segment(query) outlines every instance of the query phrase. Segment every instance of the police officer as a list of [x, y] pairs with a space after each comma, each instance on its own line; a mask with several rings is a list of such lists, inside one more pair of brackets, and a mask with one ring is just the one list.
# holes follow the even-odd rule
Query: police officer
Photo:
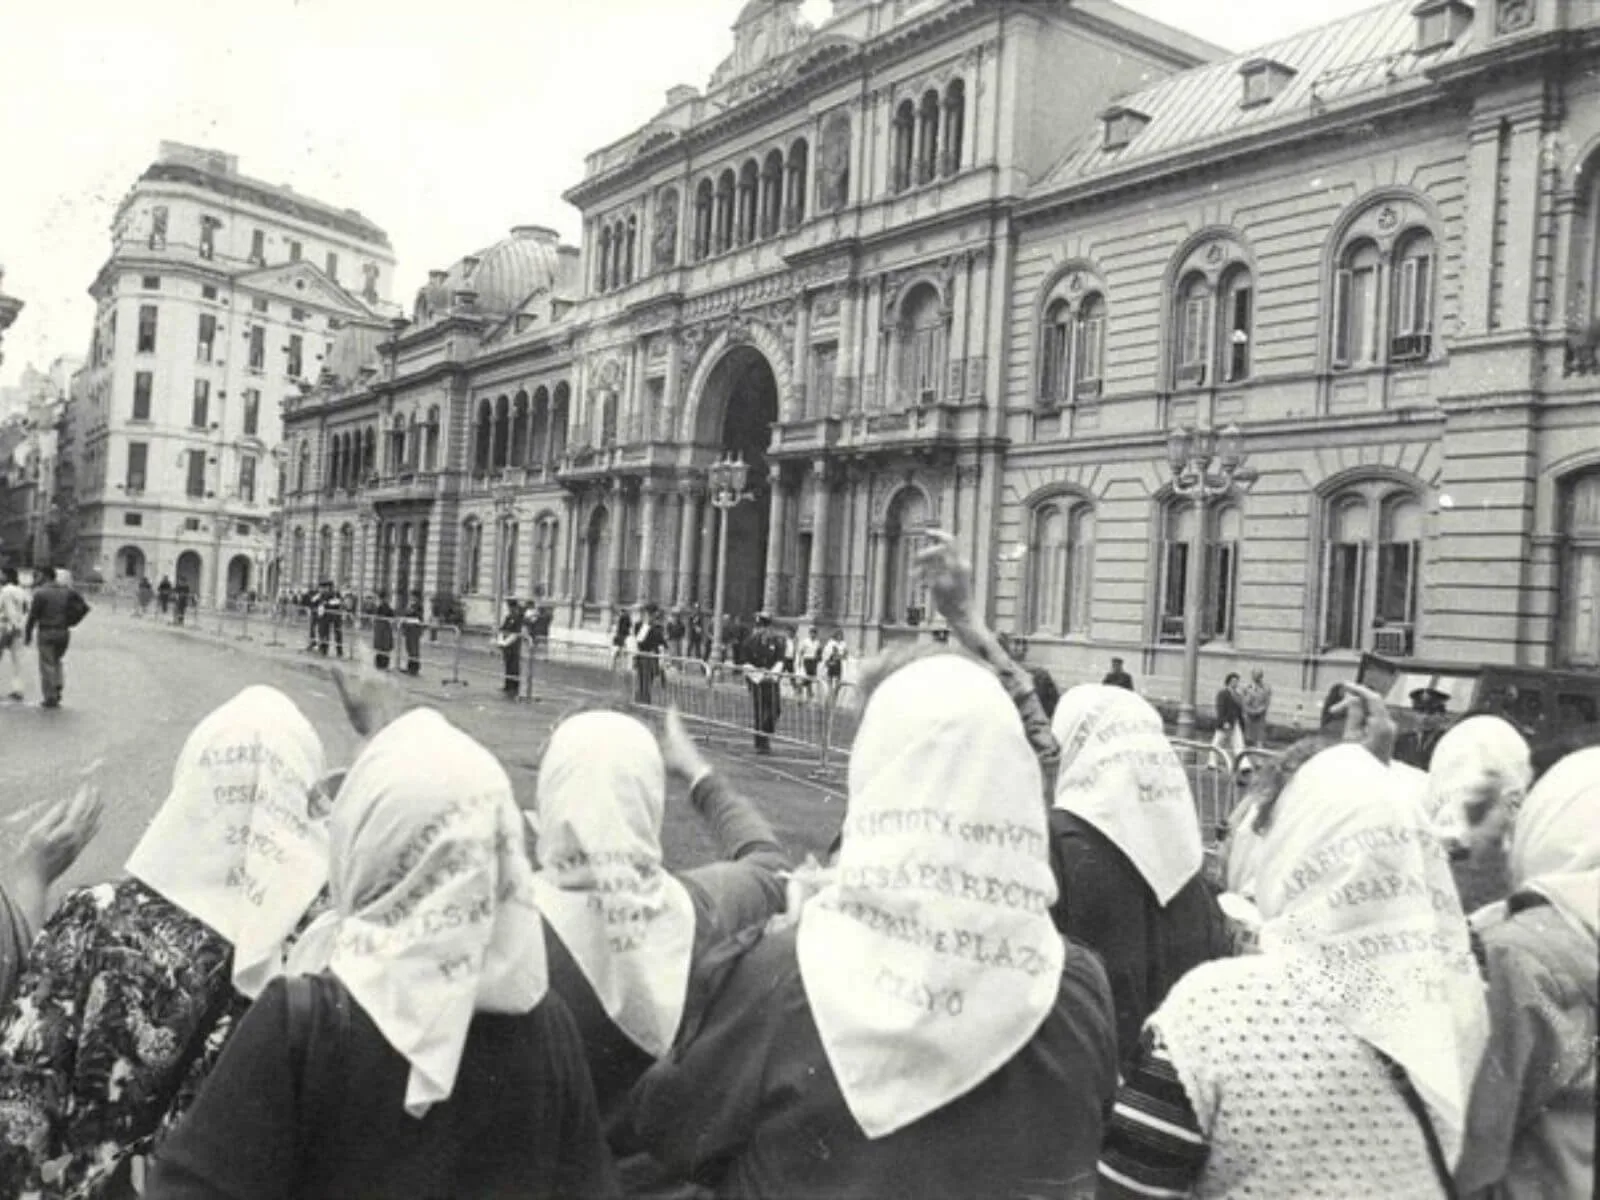
[[780, 714], [780, 690], [778, 669], [782, 661], [785, 643], [772, 628], [770, 614], [763, 610], [757, 615], [755, 627], [744, 640], [741, 655], [745, 668], [747, 686], [751, 697], [755, 747], [757, 754], [771, 754], [770, 735], [774, 733]]

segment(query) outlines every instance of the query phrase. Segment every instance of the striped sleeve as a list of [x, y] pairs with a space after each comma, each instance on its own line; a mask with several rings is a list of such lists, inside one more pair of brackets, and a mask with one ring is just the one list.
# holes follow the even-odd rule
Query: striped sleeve
[[1210, 1151], [1182, 1083], [1157, 1032], [1146, 1029], [1136, 1059], [1126, 1073], [1118, 1093], [1107, 1129], [1099, 1166], [1100, 1198], [1179, 1198], [1188, 1196], [1202, 1174]]

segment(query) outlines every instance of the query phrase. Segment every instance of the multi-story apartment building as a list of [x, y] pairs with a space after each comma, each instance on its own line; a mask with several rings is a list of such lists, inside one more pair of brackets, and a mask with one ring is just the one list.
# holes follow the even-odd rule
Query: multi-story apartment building
[[[734, 24], [735, 49], [704, 95], [683, 87], [643, 129], [595, 153], [569, 198], [584, 213], [581, 302], [524, 333], [481, 338], [440, 390], [441, 468], [482, 504], [431, 502], [427, 591], [490, 598], [544, 588], [569, 626], [598, 629], [638, 600], [712, 605], [717, 551], [706, 469], [725, 452], [752, 464], [751, 496], [729, 518], [727, 606], [841, 625], [863, 649], [931, 635], [910, 564], [923, 529], [951, 528], [979, 567], [981, 609], [1068, 681], [1098, 676], [1113, 653], [1137, 666], [1151, 695], [1177, 694], [1190, 572], [1198, 580], [1202, 681], [1259, 664], [1278, 688], [1283, 717], [1350, 673], [1358, 653], [1571, 666], [1600, 666], [1600, 411], [1595, 148], [1600, 146], [1600, 4], [1395, 0], [1247, 55], [1231, 56], [1112, 5], [840, 0], [820, 30], [804, 27], [792, 0], [751, 0]], [[1200, 511], [1174, 496], [1168, 438], [1192, 424], [1237, 427], [1257, 480]], [[569, 400], [563, 453], [518, 403], [561, 386]], [[390, 336], [374, 372], [399, 371], [395, 354], [428, 341], [431, 316]], [[374, 390], [361, 411], [378, 420], [385, 394]], [[316, 399], [296, 429], [323, 419]]]
[[278, 499], [282, 404], [316, 380], [333, 342], [346, 327], [383, 328], [394, 314], [387, 303], [394, 262], [387, 235], [364, 217], [239, 174], [234, 156], [163, 142], [160, 153], [117, 209], [111, 254], [90, 289], [98, 304], [89, 361], [73, 421], [77, 448], [75, 570], [129, 579], [165, 576], [186, 582], [206, 602], [262, 588], [274, 544], [269, 522]]

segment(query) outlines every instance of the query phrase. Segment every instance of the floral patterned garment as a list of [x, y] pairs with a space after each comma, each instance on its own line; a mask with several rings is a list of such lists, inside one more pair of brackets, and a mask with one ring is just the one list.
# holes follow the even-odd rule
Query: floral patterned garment
[[125, 1161], [145, 1152], [186, 1110], [248, 1002], [231, 987], [231, 946], [211, 930], [133, 878], [70, 893], [35, 943], [16, 1001], [0, 1025], [0, 1197], [92, 1198], [108, 1195]]

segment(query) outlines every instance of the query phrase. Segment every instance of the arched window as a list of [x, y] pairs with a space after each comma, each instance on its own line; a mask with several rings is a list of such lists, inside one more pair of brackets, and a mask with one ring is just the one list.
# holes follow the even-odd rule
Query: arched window
[[597, 289], [601, 294], [610, 290], [611, 282], [610, 266], [612, 255], [612, 236], [610, 226], [606, 225], [601, 229]]
[[902, 302], [898, 334], [900, 342], [899, 395], [902, 406], [936, 404], [941, 397], [945, 365], [946, 343], [945, 333], [946, 323], [939, 294], [931, 284], [923, 283], [914, 287]]
[[1068, 400], [1071, 362], [1072, 309], [1066, 300], [1057, 300], [1049, 305], [1046, 311], [1041, 337], [1040, 398], [1047, 404], [1062, 404]]
[[362, 436], [362, 447], [361, 466], [359, 482], [363, 482], [376, 476], [377, 464], [377, 441], [375, 427], [369, 425]]
[[387, 469], [390, 474], [397, 473], [404, 468], [406, 460], [407, 436], [407, 423], [405, 414], [395, 414], [391, 427], [387, 459]]
[[1415, 652], [1424, 509], [1418, 495], [1401, 485], [1379, 480], [1348, 485], [1326, 501], [1324, 512], [1321, 648], [1327, 650], [1371, 651], [1391, 657], [1407, 657]]
[[331, 439], [330, 454], [325, 468], [324, 491], [330, 494], [342, 484], [341, 473], [343, 458], [342, 450], [345, 438], [337, 435]]
[[601, 393], [600, 402], [600, 446], [607, 447], [615, 445], [617, 440], [618, 398], [616, 391], [608, 389]]
[[1207, 362], [1210, 355], [1212, 324], [1211, 289], [1204, 276], [1196, 273], [1185, 278], [1179, 287], [1175, 316], [1174, 359], [1174, 380], [1177, 386], [1202, 386], [1207, 380]]
[[520, 389], [513, 399], [512, 406], [513, 413], [508, 456], [508, 464], [527, 464], [531, 459], [529, 408], [529, 398], [526, 391]]
[[1560, 534], [1562, 551], [1561, 569], [1562, 613], [1559, 650], [1562, 664], [1571, 668], [1600, 668], [1600, 469], [1592, 469], [1566, 482], [1562, 489]]
[[798, 228], [806, 218], [809, 171], [809, 151], [807, 142], [803, 139], [798, 139], [791, 145], [787, 159], [786, 176], [785, 225], [790, 230]]
[[631, 284], [634, 278], [637, 250], [638, 218], [636, 214], [627, 218], [621, 277], [622, 284]]
[[428, 411], [426, 420], [425, 433], [424, 469], [431, 472], [437, 469], [439, 454], [441, 425], [440, 412], [437, 406], [431, 406]]
[[737, 225], [737, 243], [742, 246], [755, 240], [758, 226], [759, 167], [754, 159], [749, 159], [742, 166], [738, 182]]
[[415, 410], [409, 416], [409, 430], [406, 444], [407, 454], [405, 465], [406, 470], [414, 471], [419, 467], [421, 458], [422, 425]]
[[582, 598], [585, 603], [599, 603], [605, 595], [605, 575], [609, 554], [610, 529], [608, 512], [604, 506], [598, 506], [591, 515], [584, 541], [583, 585]]
[[474, 469], [479, 472], [485, 472], [490, 468], [492, 449], [493, 427], [493, 409], [491, 403], [487, 398], [479, 402], [474, 434]]
[[1253, 338], [1253, 287], [1251, 273], [1242, 265], [1236, 265], [1223, 274], [1219, 290], [1221, 305], [1218, 326], [1219, 345], [1217, 357], [1221, 364], [1223, 382], [1238, 382], [1249, 378], [1251, 367], [1251, 349]]
[[713, 239], [715, 199], [714, 186], [710, 179], [702, 179], [696, 190], [693, 254], [696, 261], [704, 259], [712, 253]]
[[[1200, 641], [1230, 640], [1234, 637], [1239, 550], [1242, 538], [1242, 516], [1236, 504], [1224, 504], [1208, 509], [1203, 572], [1200, 582]], [[1168, 501], [1162, 509], [1156, 640], [1167, 644], [1184, 642], [1189, 572], [1194, 561], [1194, 538], [1197, 516], [1193, 501], [1179, 498]]]
[[493, 469], [501, 469], [507, 465], [510, 433], [509, 399], [503, 394], [495, 401], [491, 465]]
[[551, 404], [548, 388], [541, 386], [536, 389], [531, 402], [531, 418], [529, 435], [527, 464], [532, 467], [540, 467], [549, 462]]
[[1092, 506], [1078, 498], [1061, 498], [1040, 505], [1029, 514], [1024, 625], [1033, 633], [1050, 636], [1089, 634], [1094, 531]]
[[961, 168], [964, 149], [965, 106], [966, 102], [964, 81], [958, 77], [947, 86], [944, 99], [944, 136], [943, 173], [947, 176], [956, 174]]
[[940, 97], [937, 91], [931, 89], [923, 95], [919, 110], [918, 131], [917, 182], [928, 183], [936, 177], [939, 167], [939, 138], [942, 114]]
[[1336, 278], [1334, 309], [1333, 365], [1338, 368], [1357, 367], [1380, 362], [1378, 316], [1381, 262], [1378, 247], [1372, 241], [1362, 240], [1351, 244], [1340, 257]]
[[342, 587], [349, 587], [354, 580], [354, 546], [355, 536], [353, 528], [348, 524], [343, 524], [339, 530], [338, 563], [336, 577], [337, 583]]
[[1101, 389], [1105, 319], [1105, 302], [1098, 292], [1089, 292], [1075, 304], [1065, 299], [1054, 300], [1046, 308], [1040, 338], [1041, 358], [1039, 376], [1039, 394], [1042, 403], [1048, 406], [1069, 404], [1078, 399], [1097, 396]]
[[1389, 360], [1396, 363], [1426, 360], [1431, 352], [1433, 331], [1434, 285], [1436, 254], [1434, 240], [1426, 230], [1415, 229], [1407, 232], [1396, 244], [1390, 328]]
[[915, 162], [916, 109], [912, 101], [906, 98], [897, 108], [894, 123], [894, 136], [892, 168], [892, 187], [897, 193], [911, 187]]
[[462, 538], [460, 564], [461, 589], [464, 594], [476, 594], [480, 589], [481, 579], [482, 524], [475, 518], [469, 518], [462, 524]]
[[735, 204], [737, 187], [734, 172], [725, 168], [718, 180], [715, 201], [715, 224], [714, 253], [722, 253], [734, 246], [734, 233], [736, 221]]
[[761, 178], [761, 237], [771, 237], [778, 233], [781, 227], [784, 204], [784, 158], [781, 150], [773, 149], [768, 153], [763, 162]]
[[570, 402], [570, 389], [568, 384], [564, 381], [556, 385], [552, 398], [552, 408], [550, 422], [551, 449], [548, 457], [549, 461], [557, 463], [565, 456], [569, 438]]
[[927, 604], [918, 580], [915, 563], [928, 523], [927, 504], [922, 492], [914, 487], [905, 487], [891, 502], [886, 514], [883, 541], [884, 554], [881, 568], [884, 572], [882, 621], [887, 624], [920, 625], [928, 618]]

